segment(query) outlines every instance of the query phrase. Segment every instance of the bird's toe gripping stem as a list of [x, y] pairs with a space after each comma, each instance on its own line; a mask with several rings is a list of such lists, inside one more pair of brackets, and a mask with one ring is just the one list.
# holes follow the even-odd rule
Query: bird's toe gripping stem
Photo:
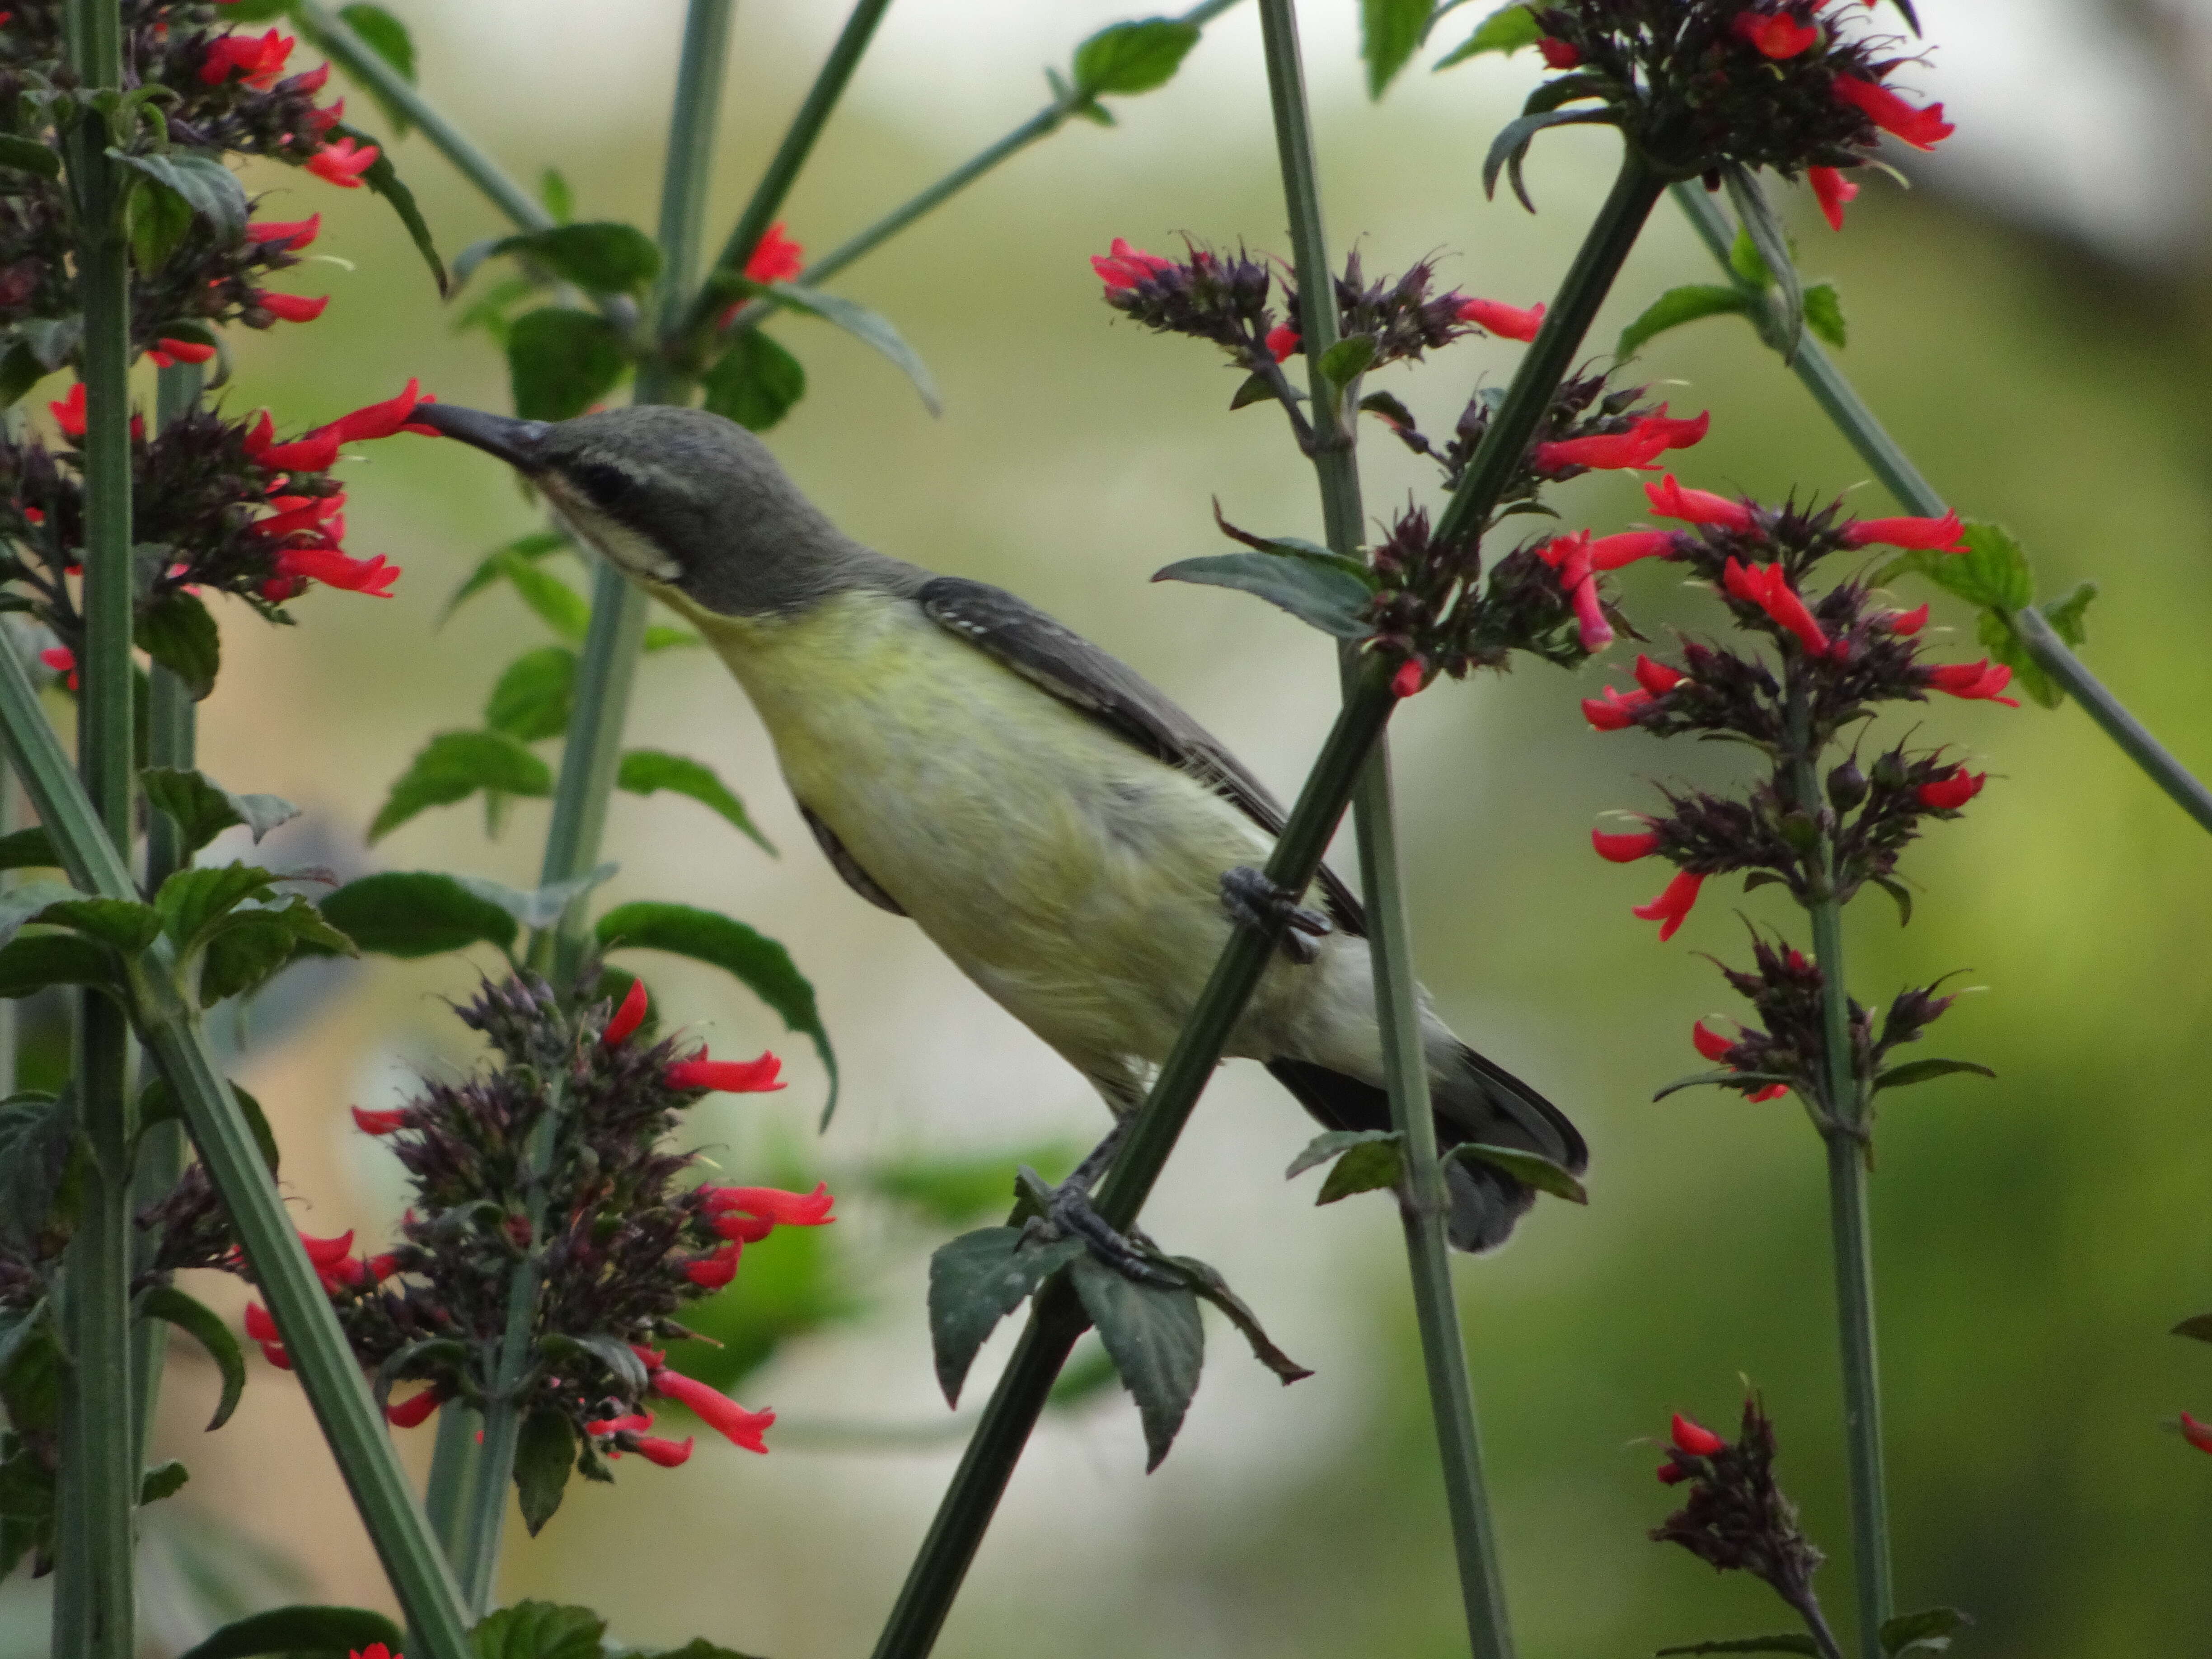
[[1249, 866], [1236, 866], [1222, 874], [1220, 889], [1224, 908], [1236, 924], [1265, 935], [1279, 933], [1279, 948], [1295, 962], [1304, 965], [1316, 959], [1319, 950], [1310, 940], [1334, 931], [1328, 916], [1297, 904], [1297, 895], [1271, 882], [1264, 873]]
[[1143, 1235], [1119, 1231], [1095, 1209], [1090, 1190], [1110, 1164], [1126, 1126], [1119, 1125], [1058, 1187], [1047, 1184], [1026, 1164], [1018, 1169], [1019, 1184], [1042, 1214], [1032, 1214], [1024, 1229], [1053, 1237], [1076, 1237], [1084, 1240], [1091, 1254], [1126, 1278], [1141, 1284], [1171, 1287], [1183, 1281], [1151, 1260], [1136, 1241]]

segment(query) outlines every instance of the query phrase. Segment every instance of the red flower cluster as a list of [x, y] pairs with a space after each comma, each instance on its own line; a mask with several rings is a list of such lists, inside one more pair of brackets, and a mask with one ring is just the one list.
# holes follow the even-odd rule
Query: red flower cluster
[[1677, 1413], [1672, 1418], [1670, 1427], [1671, 1447], [1674, 1455], [1656, 1471], [1658, 1480], [1670, 1486], [1691, 1478], [1698, 1471], [1684, 1464], [1683, 1459], [1700, 1460], [1712, 1457], [1726, 1449], [1728, 1443], [1720, 1436]]
[[[1736, 1046], [1725, 1037], [1710, 1029], [1700, 1020], [1693, 1024], [1692, 1038], [1693, 1045], [1701, 1056], [1718, 1063], [1725, 1063], [1727, 1056]], [[1788, 1093], [1788, 1085], [1775, 1082], [1750, 1094], [1747, 1098], [1754, 1103], [1765, 1102]]]
[[1571, 469], [1639, 469], [1650, 467], [1666, 451], [1695, 446], [1706, 435], [1710, 423], [1709, 412], [1692, 419], [1669, 418], [1664, 404], [1653, 414], [1638, 419], [1630, 429], [1622, 433], [1537, 443], [1531, 453], [1539, 474], [1559, 477]]
[[[717, 1389], [666, 1367], [662, 1352], [634, 1346], [633, 1350], [647, 1370], [647, 1392], [679, 1402], [741, 1449], [765, 1455], [764, 1431], [775, 1422], [774, 1411], [750, 1412]], [[691, 1443], [685, 1441], [682, 1455], [648, 1455], [666, 1467], [683, 1461]], [[608, 1426], [618, 1440], [633, 1431], [614, 1425], [633, 1419], [613, 1419]]]
[[748, 280], [764, 284], [794, 280], [804, 269], [804, 246], [787, 236], [784, 222], [778, 222], [771, 225], [749, 256], [743, 271]]

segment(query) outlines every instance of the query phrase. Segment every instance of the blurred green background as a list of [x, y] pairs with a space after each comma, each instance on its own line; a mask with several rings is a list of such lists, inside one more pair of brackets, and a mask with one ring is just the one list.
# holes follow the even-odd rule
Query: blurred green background
[[[1923, 738], [1961, 744], [1989, 792], [1962, 823], [1934, 825], [1905, 872], [1923, 885], [1908, 931], [1879, 895], [1850, 915], [1853, 988], [1863, 1000], [1964, 969], [1967, 997], [1929, 1040], [2000, 1072], [1887, 1097], [1873, 1198], [1901, 1604], [1948, 1602], [1979, 1620], [1959, 1652], [2056, 1658], [2198, 1650], [2212, 1618], [2212, 1465], [2160, 1427], [2182, 1407], [2212, 1408], [2212, 1355], [2166, 1332], [2212, 1304], [2212, 1145], [2197, 1059], [2211, 1024], [2204, 839], [2075, 712], [1951, 704], [1915, 712]], [[1633, 653], [1425, 695], [1397, 726], [1419, 963], [1451, 1022], [1567, 1108], [1589, 1133], [1593, 1204], [1540, 1207], [1509, 1249], [1459, 1271], [1516, 1628], [1528, 1656], [1626, 1654], [1788, 1623], [1757, 1583], [1719, 1577], [1644, 1534], [1671, 1505], [1651, 1478], [1668, 1413], [1728, 1426], [1747, 1377], [1765, 1392], [1806, 1525], [1838, 1559], [1820, 1585], [1839, 1620], [1850, 1602], [1820, 1146], [1790, 1103], [1652, 1091], [1698, 1064], [1687, 1041], [1698, 1015], [1732, 1011], [1705, 952], [1741, 956], [1741, 915], [1788, 920], [1716, 884], [1677, 940], [1659, 947], [1627, 910], [1660, 884], [1592, 856], [1596, 814], [1651, 799], [1648, 779], [1730, 776], [1731, 756], [1598, 736], [1576, 703]], [[1287, 795], [1335, 699], [1328, 644], [1247, 598], [1146, 580], [1170, 559], [1217, 550], [1209, 501], [1239, 524], [1315, 533], [1311, 479], [1267, 410], [1226, 410], [1235, 381], [1207, 349], [1119, 323], [1085, 264], [1114, 236], [1285, 244], [1255, 27], [1224, 19], [1161, 94], [1120, 105], [1122, 125], [1071, 128], [996, 174], [838, 284], [890, 318], [933, 367], [947, 412], [933, 421], [895, 370], [819, 325], [778, 322], [811, 389], [773, 446], [848, 531], [933, 568], [1006, 584], [1164, 686]], [[738, 1392], [784, 1417], [775, 1455], [698, 1456], [573, 1492], [552, 1525], [511, 1548], [502, 1595], [589, 1601], [641, 1647], [699, 1635], [781, 1659], [864, 1652], [957, 1455], [929, 1370], [921, 1303], [927, 1244], [940, 1235], [863, 1172], [886, 1159], [1087, 1143], [1103, 1119], [1073, 1076], [905, 925], [850, 895], [811, 847], [736, 688], [701, 653], [650, 661], [632, 714], [633, 742], [696, 753], [722, 771], [785, 854], [771, 861], [695, 805], [619, 798], [617, 896], [713, 903], [787, 941], [817, 988], [845, 1067], [844, 1103], [817, 1144], [822, 1078], [805, 1046], [704, 970], [655, 975], [670, 1016], [725, 1051], [786, 1053], [783, 1095], [724, 1101], [701, 1123], [730, 1174], [823, 1172], [845, 1194], [822, 1240], [773, 1240], [750, 1257], [738, 1291], [804, 1286], [802, 1249], [832, 1255], [851, 1317], [782, 1347]], [[1397, 1232], [1386, 1204], [1314, 1208], [1280, 1174], [1310, 1127], [1261, 1073], [1232, 1066], [1212, 1090], [1146, 1223], [1234, 1283], [1316, 1376], [1285, 1391], [1218, 1326], [1211, 1368], [1181, 1443], [1149, 1479], [1133, 1413], [1113, 1390], [1056, 1416], [1032, 1446], [941, 1649], [979, 1659], [1048, 1647], [1066, 1656], [1446, 1655], [1465, 1650]], [[1968, 515], [2002, 520], [2029, 547], [2046, 593], [2094, 579], [2088, 660], [2185, 761], [2212, 767], [2202, 271], [2138, 271], [1942, 197], [1875, 183], [1832, 236], [1796, 201], [1807, 272], [1840, 285], [1852, 339], [1844, 362], [1923, 468]], [[484, 550], [536, 522], [531, 505], [482, 456], [426, 441], [379, 445], [352, 482], [350, 549], [406, 568], [388, 604], [319, 590], [281, 631], [224, 615], [228, 670], [203, 714], [204, 755], [232, 787], [301, 802], [293, 859], [358, 869], [452, 867], [526, 883], [543, 805], [523, 804], [495, 843], [462, 807], [425, 815], [372, 850], [362, 843], [385, 786], [431, 732], [474, 721], [538, 624], [509, 595], [479, 600], [441, 629], [446, 594]], [[1537, 216], [1486, 203], [1477, 180], [1488, 139], [1534, 74], [1525, 61], [1431, 78], [1419, 69], [1379, 108], [1358, 95], [1355, 65], [1310, 42], [1331, 235], [1377, 271], [1439, 255], [1447, 283], [1521, 304], [1544, 296], [1602, 189], [1613, 160], [1604, 135], [1556, 135], [1529, 169]], [[184, 1457], [194, 1480], [150, 1522], [150, 1652], [189, 1644], [212, 1607], [388, 1596], [291, 1380], [263, 1368], [227, 1432], [198, 1434], [214, 1387], [180, 1352], [157, 1455]], [[475, 1057], [442, 1000], [471, 984], [457, 961], [347, 969], [277, 994], [257, 1013], [240, 1075], [278, 1117], [289, 1186], [309, 1231], [387, 1227], [401, 1200], [388, 1157], [350, 1130], [418, 1068], [464, 1069]], [[590, 59], [518, 11], [397, 6], [416, 28], [434, 94], [523, 178], [557, 165], [586, 216], [652, 221], [677, 7]], [[325, 264], [288, 286], [335, 295], [327, 317], [246, 340], [230, 397], [292, 428], [389, 394], [410, 374], [448, 400], [505, 407], [503, 371], [480, 334], [457, 336], [393, 220], [301, 174], [254, 181], [294, 218], [319, 210]], [[784, 216], [802, 242], [823, 250], [1029, 112], [1044, 94], [953, 8], [918, 9], [887, 29]], [[1795, 382], [1732, 320], [1660, 341], [1645, 366], [1681, 412], [1713, 411], [1711, 438], [1678, 468], [1686, 483], [1774, 494], [1858, 486], [1864, 472]], [[712, 217], [726, 226], [800, 90], [834, 19], [742, 11]], [[1633, 259], [1595, 344], [1666, 285], [1711, 279], [1704, 253], [1667, 209]], [[1516, 348], [1475, 343], [1388, 379], [1432, 428], [1446, 426], [1476, 376], [1509, 374]], [[502, 228], [417, 138], [395, 150], [447, 254]], [[1638, 566], [1623, 601], [1648, 632], [1711, 627], [1711, 602]], [[1430, 479], [1371, 427], [1364, 452], [1370, 514]], [[1641, 498], [1622, 477], [1562, 493], [1571, 520], [1620, 528]], [[44, 1649], [41, 1597], [0, 1589], [0, 1651]], [[1866, 514], [1895, 510], [1872, 484], [1851, 498]]]

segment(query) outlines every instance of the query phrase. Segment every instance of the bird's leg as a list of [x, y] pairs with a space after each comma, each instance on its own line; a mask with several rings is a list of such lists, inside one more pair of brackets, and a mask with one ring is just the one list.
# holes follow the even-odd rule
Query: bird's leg
[[1139, 1283], [1171, 1287], [1183, 1281], [1149, 1260], [1132, 1238], [1114, 1228], [1094, 1207], [1090, 1193], [1112, 1164], [1131, 1121], [1121, 1116], [1104, 1138], [1056, 1188], [1045, 1183], [1025, 1164], [1019, 1169], [1022, 1183], [1043, 1205], [1043, 1217], [1032, 1217], [1025, 1227], [1057, 1237], [1075, 1237], [1083, 1240], [1092, 1255], [1127, 1278]]
[[1262, 872], [1249, 866], [1237, 866], [1224, 872], [1219, 882], [1224, 907], [1236, 924], [1263, 934], [1282, 929], [1279, 947], [1295, 962], [1304, 965], [1316, 960], [1319, 951], [1308, 936], [1319, 937], [1334, 931], [1328, 916], [1297, 904], [1297, 895], [1271, 882]]

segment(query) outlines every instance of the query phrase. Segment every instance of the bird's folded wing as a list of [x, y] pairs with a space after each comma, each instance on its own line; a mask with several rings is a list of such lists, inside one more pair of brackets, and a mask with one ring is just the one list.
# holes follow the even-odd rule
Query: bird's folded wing
[[[1200, 779], [1273, 836], [1280, 834], [1285, 820], [1285, 811], [1264, 785], [1194, 720], [1131, 669], [1034, 606], [995, 586], [961, 578], [939, 576], [923, 585], [915, 597], [925, 614], [945, 629], [1164, 763]], [[1347, 933], [1364, 937], [1366, 925], [1359, 902], [1335, 873], [1325, 866], [1318, 874], [1333, 921]]]

